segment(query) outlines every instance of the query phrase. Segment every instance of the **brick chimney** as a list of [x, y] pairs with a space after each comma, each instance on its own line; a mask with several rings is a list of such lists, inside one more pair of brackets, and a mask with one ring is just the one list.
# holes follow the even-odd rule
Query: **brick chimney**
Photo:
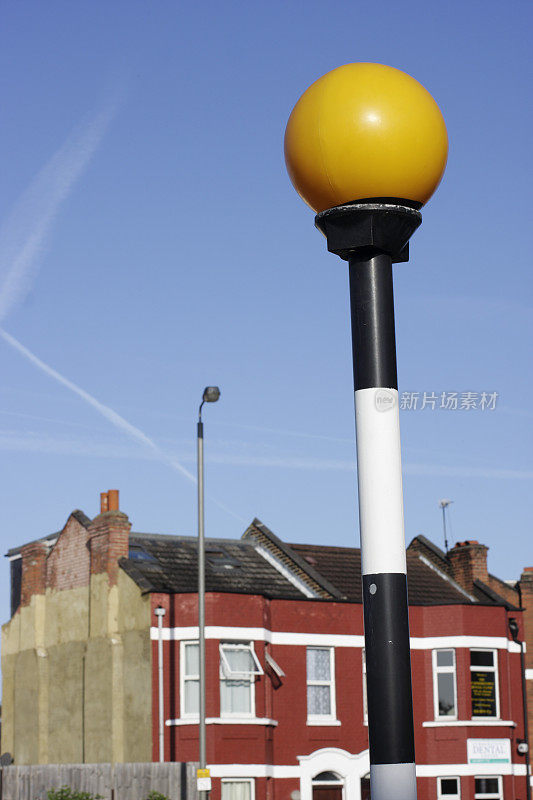
[[107, 573], [111, 586], [117, 582], [119, 568], [118, 562], [121, 557], [128, 557], [129, 547], [129, 536], [131, 525], [127, 516], [119, 510], [119, 490], [110, 490], [101, 494], [101, 513], [93, 519], [89, 528], [89, 544], [91, 555], [91, 575]]
[[488, 583], [487, 557], [488, 547], [479, 543], [477, 540], [469, 540], [462, 542], [458, 542], [448, 553], [448, 557], [450, 561], [452, 576], [457, 583], [467, 590], [471, 590], [473, 582], [477, 580]]
[[[519, 584], [523, 610], [524, 630], [524, 636], [527, 645], [526, 654], [526, 663], [528, 668], [533, 667], [533, 567], [526, 567], [521, 575]], [[533, 699], [533, 681], [530, 680], [532, 693], [532, 701]], [[533, 702], [530, 708], [533, 717]]]
[[46, 590], [46, 560], [48, 552], [47, 546], [42, 542], [34, 542], [23, 546], [21, 550], [22, 567], [21, 584], [21, 606], [26, 606], [30, 604], [31, 598], [34, 595], [44, 594]]

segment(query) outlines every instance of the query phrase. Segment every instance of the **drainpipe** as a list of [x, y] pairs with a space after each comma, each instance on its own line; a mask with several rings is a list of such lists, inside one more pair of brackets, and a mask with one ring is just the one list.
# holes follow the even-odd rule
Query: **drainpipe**
[[[526, 763], [526, 792], [527, 800], [532, 800], [531, 795], [531, 776], [530, 763], [529, 740], [528, 710], [527, 703], [527, 689], [525, 668], [524, 647], [524, 641], [518, 641], [519, 626], [515, 618], [509, 618], [509, 629], [514, 642], [520, 644], [521, 668], [522, 690], [523, 704], [524, 726], [525, 759]], [[519, 589], [520, 606], [522, 607], [521, 594]]]
[[166, 612], [163, 607], [157, 607], [154, 612], [158, 619], [158, 708], [159, 736], [159, 762], [164, 762], [164, 684], [163, 680], [164, 676], [163, 669], [163, 618]]

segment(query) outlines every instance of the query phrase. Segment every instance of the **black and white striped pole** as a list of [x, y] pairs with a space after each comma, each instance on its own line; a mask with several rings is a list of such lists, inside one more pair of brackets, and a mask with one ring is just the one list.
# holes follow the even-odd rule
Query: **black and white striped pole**
[[401, 462], [392, 264], [409, 260], [409, 239], [421, 222], [420, 209], [438, 185], [446, 164], [447, 136], [443, 118], [433, 98], [417, 81], [399, 70], [376, 64], [350, 64], [332, 71], [314, 83], [300, 98], [289, 119], [285, 139], [285, 155], [290, 178], [303, 199], [318, 213], [314, 223], [326, 237], [328, 249], [349, 263], [349, 272], [356, 427], [360, 528], [362, 560], [371, 790], [373, 800], [416, 800], [416, 783]]

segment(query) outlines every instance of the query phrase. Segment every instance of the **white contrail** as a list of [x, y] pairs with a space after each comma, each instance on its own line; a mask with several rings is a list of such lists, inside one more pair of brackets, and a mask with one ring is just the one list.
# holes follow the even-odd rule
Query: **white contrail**
[[[91, 406], [114, 426], [125, 433], [131, 438], [150, 449], [159, 459], [173, 468], [195, 484], [197, 483], [196, 476], [184, 467], [179, 462], [160, 449], [156, 443], [139, 429], [130, 423], [115, 411], [99, 401], [94, 397], [58, 372], [40, 359], [20, 342], [0, 327], [0, 336], [31, 363], [47, 375], [52, 378], [78, 396]], [[210, 498], [221, 508], [244, 523], [243, 519], [217, 500]]]
[[30, 290], [35, 277], [48, 233], [61, 206], [88, 165], [103, 137], [115, 113], [117, 103], [109, 103], [86, 123], [77, 127], [39, 172], [21, 196], [0, 228], [0, 322], [4, 320], [8, 313], [19, 303], [23, 301]]

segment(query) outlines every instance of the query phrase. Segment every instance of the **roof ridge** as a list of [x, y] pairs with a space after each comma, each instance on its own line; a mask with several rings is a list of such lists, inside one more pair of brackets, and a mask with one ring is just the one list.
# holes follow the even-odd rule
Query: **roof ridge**
[[294, 551], [290, 545], [279, 538], [263, 523], [256, 516], [251, 524], [245, 532], [242, 538], [254, 536], [250, 532], [251, 528], [255, 528], [261, 533], [298, 567], [309, 578], [323, 590], [330, 594], [333, 598], [339, 600], [344, 599], [344, 595], [317, 570], [312, 567], [306, 560], [302, 558]]

